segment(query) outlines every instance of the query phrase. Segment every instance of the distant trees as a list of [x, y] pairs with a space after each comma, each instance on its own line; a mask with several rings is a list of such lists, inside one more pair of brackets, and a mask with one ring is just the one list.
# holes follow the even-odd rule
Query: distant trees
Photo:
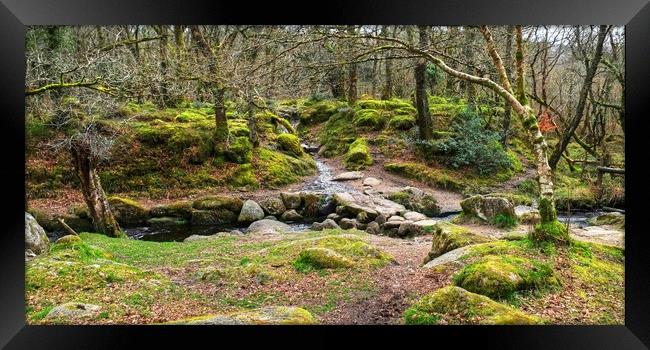
[[[26, 90], [28, 116], [56, 121], [59, 128], [78, 131], [68, 135], [68, 149], [78, 168], [83, 170], [89, 198], [101, 188], [92, 182], [92, 170], [109, 158], [94, 152], [95, 141], [105, 137], [104, 145], [110, 145], [110, 133], [102, 128], [102, 118], [119, 115], [119, 105], [129, 101], [153, 101], [159, 108], [172, 107], [187, 101], [210, 101], [214, 108], [214, 154], [228, 153], [230, 137], [225, 102], [233, 103], [249, 120], [251, 142], [255, 145], [256, 111], [275, 108], [273, 99], [304, 97], [346, 99], [352, 106], [361, 98], [413, 98], [417, 112], [418, 138], [426, 141], [432, 138], [435, 128], [430, 110], [430, 95], [439, 94], [451, 99], [462, 97], [480, 116], [482, 105], [503, 107], [483, 122], [484, 128], [500, 133], [500, 143], [507, 148], [512, 134], [526, 132], [537, 165], [542, 200], [553, 203], [553, 171], [563, 158], [573, 167], [567, 145], [573, 140], [603, 166], [610, 164], [604, 130], [624, 133], [624, 34], [622, 28], [608, 26], [472, 27], [445, 27], [385, 25], [333, 26], [238, 26], [130, 25], [126, 26], [34, 27], [28, 31]], [[76, 100], [75, 114], [84, 116], [84, 121], [74, 124], [64, 101]], [[90, 204], [102, 216], [101, 195]], [[543, 220], [553, 222], [554, 214], [551, 204]], [[518, 116], [519, 122], [511, 120], [512, 113]]]

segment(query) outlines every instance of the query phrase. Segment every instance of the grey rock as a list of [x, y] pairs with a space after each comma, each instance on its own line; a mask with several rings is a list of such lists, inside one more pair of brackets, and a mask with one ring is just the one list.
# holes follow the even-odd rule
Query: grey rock
[[280, 215], [287, 210], [283, 200], [280, 196], [270, 196], [259, 201], [258, 203], [267, 215], [271, 215], [275, 216]]
[[363, 173], [358, 171], [352, 171], [350, 172], [346, 172], [336, 175], [333, 179], [332, 177], [332, 181], [346, 181], [357, 180], [363, 178]]
[[380, 183], [381, 185], [381, 180], [378, 179], [373, 177], [368, 177], [363, 180], [363, 185], [366, 186], [372, 186], [370, 187], [378, 186]]
[[379, 234], [381, 233], [381, 229], [379, 224], [375, 221], [368, 223], [366, 229], [364, 230], [370, 234]]
[[419, 221], [427, 219], [427, 217], [423, 214], [417, 212], [409, 211], [404, 214], [404, 218], [411, 221]]
[[238, 222], [243, 223], [248, 223], [263, 219], [265, 215], [263, 210], [259, 204], [252, 200], [246, 200], [243, 205], [240, 213], [238, 218]]
[[286, 211], [281, 215], [280, 220], [286, 222], [292, 222], [301, 221], [303, 218], [295, 209], [291, 209]]
[[45, 319], [54, 319], [68, 321], [93, 318], [97, 316], [101, 308], [97, 305], [80, 303], [81, 302], [70, 302], [68, 303], [62, 304], [55, 307], [46, 315]]
[[357, 223], [356, 219], [344, 218], [339, 221], [339, 226], [343, 229], [352, 229], [357, 227]]
[[299, 209], [302, 205], [302, 199], [300, 193], [282, 192], [281, 195], [284, 204], [287, 209]]
[[34, 254], [37, 255], [48, 251], [49, 245], [49, 240], [46, 234], [44, 229], [40, 226], [34, 217], [30, 213], [25, 212], [25, 247], [26, 251], [29, 250]]
[[279, 221], [263, 219], [253, 222], [247, 229], [247, 233], [254, 234], [268, 234], [283, 233], [288, 232], [291, 230], [288, 225]]
[[312, 224], [311, 229], [314, 230], [319, 231], [325, 229], [339, 229], [340, 227], [334, 220], [330, 219], [327, 219], [322, 222], [316, 222]]

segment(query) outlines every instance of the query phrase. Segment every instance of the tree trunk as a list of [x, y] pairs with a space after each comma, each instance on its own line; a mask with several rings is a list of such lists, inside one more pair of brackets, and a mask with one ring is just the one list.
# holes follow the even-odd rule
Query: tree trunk
[[[393, 95], [393, 91], [392, 60], [388, 59], [384, 59], [385, 67], [385, 83], [381, 98], [384, 100], [392, 99]], [[388, 26], [383, 26], [381, 36], [388, 37]]]
[[[509, 73], [512, 69], [512, 40], [514, 36], [514, 26], [508, 26], [507, 34], [506, 38], [505, 69], [506, 70], [508, 79], [512, 78]], [[504, 148], [508, 148], [508, 135], [510, 131], [510, 127], [512, 106], [506, 101], [505, 103], [503, 123], [502, 126], [502, 144]]]
[[[466, 61], [469, 65], [474, 66], [475, 62], [474, 57], [473, 47], [475, 39], [475, 33], [473, 29], [468, 26], [464, 26], [464, 38], [463, 55]], [[469, 82], [465, 82], [465, 92], [467, 101], [467, 105], [469, 110], [475, 110], [476, 101], [475, 103], [476, 87]]]
[[225, 88], [221, 87], [218, 87], [213, 90], [215, 115], [215, 148], [218, 152], [227, 150], [229, 146], [229, 129], [227, 121], [225, 102]]
[[161, 24], [160, 28], [159, 33], [161, 37], [159, 43], [160, 65], [160, 71], [161, 79], [159, 88], [160, 94], [161, 107], [167, 107], [171, 105], [171, 98], [169, 95], [169, 91], [167, 83], [168, 56], [167, 51], [168, 44], [167, 33], [167, 27]]
[[71, 153], [75, 170], [80, 181], [81, 189], [96, 231], [112, 237], [125, 237], [112, 213], [103, 189], [93, 161], [91, 157], [90, 144], [83, 142], [76, 142], [71, 149]]
[[[428, 102], [428, 98], [426, 90], [426, 67], [427, 61], [423, 58], [419, 58], [415, 67], [416, 97], [415, 95], [417, 114], [417, 121], [420, 139], [425, 140], [430, 140], [433, 135], [432, 121], [430, 115]], [[422, 50], [426, 50], [428, 43], [428, 35], [426, 26], [418, 26], [419, 38], [419, 45]]]
[[525, 91], [525, 83], [524, 60], [524, 48], [522, 30], [522, 26], [517, 24], [515, 34], [516, 32], [516, 45], [517, 49], [515, 54], [516, 64], [517, 79], [516, 84], [516, 95], [521, 104], [525, 105], [529, 104], [527, 98]]
[[[357, 88], [357, 64], [353, 62], [348, 65], [348, 83], [349, 81], [348, 90], [348, 103], [352, 106], [356, 104], [357, 99], [358, 95]], [[348, 33], [352, 35], [356, 34], [354, 26], [348, 26]]]
[[609, 27], [601, 24], [599, 31], [596, 49], [593, 59], [589, 62], [584, 62], [588, 65], [586, 75], [583, 82], [580, 93], [578, 103], [575, 114], [569, 125], [569, 128], [564, 133], [560, 141], [556, 147], [549, 161], [551, 168], [555, 169], [562, 155], [573, 135], [580, 123], [584, 114], [588, 95], [596, 72], [602, 56], [603, 44]]

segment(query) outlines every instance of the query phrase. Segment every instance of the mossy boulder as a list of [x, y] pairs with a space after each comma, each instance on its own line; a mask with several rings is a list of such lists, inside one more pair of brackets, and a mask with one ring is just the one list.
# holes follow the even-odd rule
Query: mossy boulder
[[214, 195], [215, 196], [206, 196], [198, 199], [193, 202], [193, 208], [200, 210], [207, 210], [224, 209], [228, 210], [232, 212], [239, 213], [243, 205], [243, 201], [241, 199], [234, 197]]
[[433, 229], [432, 246], [431, 250], [423, 262], [425, 264], [435, 258], [455, 249], [472, 244], [483, 243], [490, 241], [488, 238], [473, 233], [467, 228], [449, 223], [437, 223]]
[[331, 249], [319, 247], [312, 247], [302, 250], [295, 264], [308, 265], [317, 269], [340, 268], [346, 268], [351, 267], [355, 264], [353, 261]]
[[193, 203], [192, 201], [178, 201], [173, 203], [165, 205], [161, 205], [155, 206], [150, 209], [149, 214], [152, 218], [169, 217], [179, 217], [187, 219], [190, 219], [192, 215]]
[[314, 160], [306, 154], [299, 158], [288, 155], [281, 152], [272, 150], [262, 147], [256, 149], [258, 158], [254, 160], [254, 164], [259, 182], [265, 185], [265, 187], [277, 187], [297, 182], [304, 176], [314, 175], [316, 168], [316, 164]]
[[275, 196], [271, 195], [259, 201], [258, 203], [262, 208], [267, 215], [280, 215], [287, 210], [284, 202], [280, 196]]
[[513, 204], [507, 199], [500, 197], [496, 197], [477, 195], [463, 200], [460, 204], [464, 215], [468, 217], [475, 217], [490, 223], [495, 223], [499, 217], [504, 218], [510, 218], [514, 221], [516, 221], [516, 217]]
[[344, 102], [329, 100], [323, 100], [315, 102], [306, 103], [299, 112], [300, 116], [300, 120], [301, 124], [306, 125], [321, 123], [327, 121], [332, 115], [336, 114], [339, 108], [345, 107], [346, 103]]
[[373, 109], [361, 109], [354, 112], [353, 123], [356, 127], [369, 129], [374, 130], [380, 130], [384, 127], [385, 123], [385, 119], [381, 111]]
[[436, 216], [440, 214], [441, 208], [437, 203], [436, 198], [432, 195], [414, 187], [405, 187], [399, 191], [387, 194], [388, 199], [403, 205], [408, 209], [432, 217]]
[[315, 324], [316, 320], [313, 315], [306, 310], [298, 307], [271, 306], [258, 309], [241, 311], [222, 315], [208, 315], [183, 320], [173, 321], [166, 324], [187, 325], [306, 325]]
[[192, 225], [202, 226], [226, 224], [233, 223], [237, 222], [238, 218], [238, 214], [234, 212], [224, 208], [217, 208], [219, 209], [205, 210], [193, 210], [192, 215], [190, 221]]
[[322, 214], [326, 205], [326, 197], [324, 194], [315, 192], [301, 192], [300, 195], [301, 196], [303, 209], [302, 214], [306, 217], [314, 218]]
[[358, 138], [349, 146], [344, 158], [344, 162], [346, 169], [351, 170], [359, 170], [364, 169], [373, 164], [373, 160], [365, 138]]
[[302, 198], [299, 192], [282, 192], [281, 195], [282, 200], [284, 204], [287, 209], [297, 209], [301, 208], [302, 204]]
[[416, 123], [416, 118], [411, 115], [396, 115], [389, 120], [389, 127], [393, 129], [400, 130], [408, 130], [414, 127]]
[[591, 225], [607, 225], [614, 226], [620, 228], [624, 228], [625, 224], [625, 215], [621, 213], [617, 212], [606, 213], [589, 219], [586, 221]]
[[538, 261], [510, 255], [487, 255], [466, 266], [453, 277], [454, 284], [472, 292], [495, 298], [506, 297], [517, 291], [543, 288], [559, 284], [554, 274], [552, 268], [546, 264]]
[[483, 295], [476, 294], [455, 286], [450, 286], [439, 289], [422, 298], [406, 310], [404, 314], [406, 324], [411, 325], [530, 325], [543, 324], [542, 320], [509, 306], [497, 302]]
[[465, 187], [461, 180], [453, 177], [439, 169], [432, 168], [424, 164], [409, 162], [397, 162], [393, 163], [384, 163], [384, 169], [392, 173], [409, 178], [424, 182], [425, 184], [451, 190], [459, 190]]
[[226, 159], [234, 163], [240, 164], [244, 164], [252, 162], [253, 153], [252, 152], [254, 147], [247, 136], [233, 138], [235, 139], [230, 142], [228, 149], [223, 151], [223, 153]]
[[294, 157], [299, 158], [305, 155], [300, 143], [300, 139], [295, 135], [287, 133], [278, 135], [277, 141], [281, 150], [285, 153], [289, 155]]
[[127, 198], [113, 196], [108, 198], [108, 202], [115, 217], [119, 224], [123, 226], [132, 226], [145, 224], [149, 214], [148, 210], [143, 206], [135, 201]]

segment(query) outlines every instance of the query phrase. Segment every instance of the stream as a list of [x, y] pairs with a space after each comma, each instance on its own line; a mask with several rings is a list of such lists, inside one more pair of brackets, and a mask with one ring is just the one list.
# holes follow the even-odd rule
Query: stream
[[[166, 226], [145, 226], [124, 228], [124, 230], [129, 237], [133, 239], [162, 242], [169, 241], [182, 241], [186, 238], [192, 235], [211, 235], [220, 232], [230, 232], [234, 230], [244, 232], [249, 225], [233, 224], [202, 226], [188, 225]], [[329, 195], [338, 192], [356, 192], [356, 190], [343, 182], [333, 181], [334, 174], [329, 166], [316, 157], [317, 175], [314, 179], [305, 183], [300, 189], [302, 191], [321, 192]], [[309, 222], [286, 223], [290, 227], [292, 232], [300, 232], [308, 230], [313, 222]], [[314, 153], [315, 148], [308, 145], [302, 145], [308, 152]]]
[[[192, 235], [211, 235], [220, 232], [229, 232], [234, 231], [245, 232], [249, 225], [236, 224], [232, 224], [201, 226], [192, 225], [162, 226], [146, 226], [125, 228], [124, 230], [130, 238], [139, 240], [163, 242], [170, 241], [182, 241], [186, 238]], [[336, 181], [332, 180], [334, 176], [332, 169], [324, 162], [317, 157], [315, 158], [317, 169], [317, 174], [315, 178], [305, 183], [299, 190], [325, 193], [329, 195], [339, 192], [343, 192], [354, 193], [359, 191], [344, 182]], [[602, 211], [593, 211], [589, 212], [575, 212], [570, 215], [564, 214], [559, 214], [558, 219], [563, 223], [570, 222], [571, 226], [582, 228], [588, 226], [587, 221], [591, 217], [599, 215], [603, 213]], [[301, 232], [309, 229], [314, 220], [305, 222], [287, 223], [292, 232]], [[443, 216], [434, 218], [443, 221], [450, 221], [461, 213], [451, 212]], [[302, 144], [305, 150], [313, 155], [317, 152], [317, 147]]]

